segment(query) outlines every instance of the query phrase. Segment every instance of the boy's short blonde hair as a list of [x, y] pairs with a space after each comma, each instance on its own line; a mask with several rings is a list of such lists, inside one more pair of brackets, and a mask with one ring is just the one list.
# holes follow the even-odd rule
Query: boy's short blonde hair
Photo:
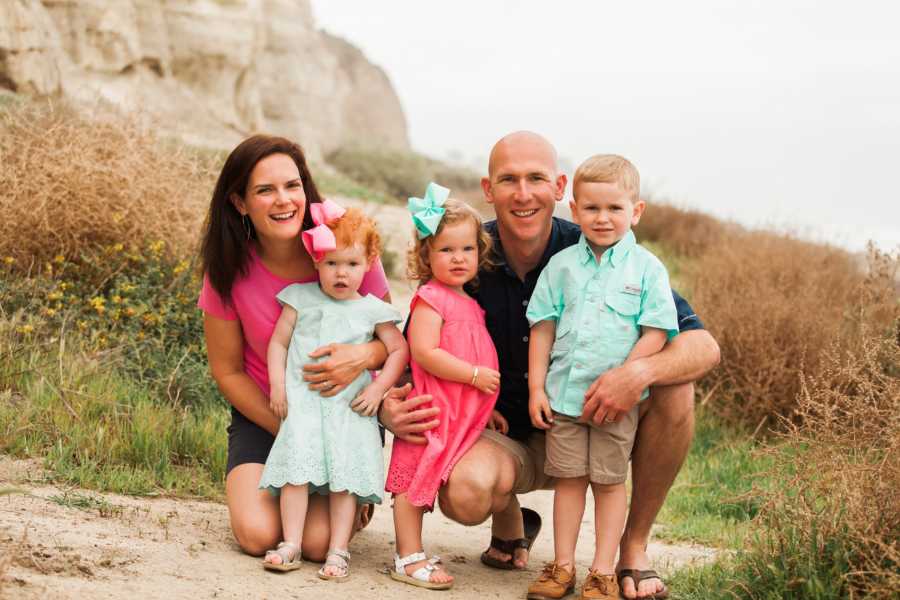
[[[435, 233], [423, 239], [419, 239], [414, 229], [413, 236], [414, 242], [408, 253], [407, 260], [407, 275], [412, 280], [417, 280], [422, 284], [428, 282], [433, 276], [429, 262], [429, 253], [435, 237], [443, 231], [444, 227], [468, 220], [475, 226], [478, 257], [477, 266], [479, 270], [490, 268], [492, 264], [489, 256], [492, 250], [492, 239], [482, 226], [482, 219], [478, 212], [465, 202], [452, 198], [448, 198], [443, 205], [445, 212]], [[477, 275], [471, 283], [477, 286], [478, 280]]]
[[639, 197], [640, 191], [640, 174], [634, 165], [624, 157], [613, 154], [598, 154], [586, 159], [577, 169], [574, 176], [573, 191], [573, 196], [579, 183], [616, 183], [636, 201]]

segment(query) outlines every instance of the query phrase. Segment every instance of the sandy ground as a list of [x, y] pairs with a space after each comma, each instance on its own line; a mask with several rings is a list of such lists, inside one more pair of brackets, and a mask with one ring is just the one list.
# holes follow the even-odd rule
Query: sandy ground
[[[286, 574], [273, 574], [262, 570], [259, 559], [241, 554], [230, 533], [226, 507], [221, 503], [165, 498], [138, 498], [59, 487], [48, 483], [36, 461], [22, 461], [0, 456], [0, 488], [18, 488], [20, 492], [0, 496], [0, 599], [107, 598], [305, 598], [426, 598], [430, 592], [394, 582], [383, 572], [393, 553], [392, 520], [386, 505], [377, 509], [372, 524], [352, 541], [352, 579], [341, 583], [321, 581], [315, 575], [317, 564], [305, 564], [300, 570]], [[552, 502], [551, 492], [537, 492], [524, 497], [524, 503], [545, 515], [545, 526], [535, 545], [528, 571], [506, 572], [484, 568], [478, 559], [489, 538], [489, 524], [468, 528], [455, 524], [438, 512], [425, 517], [426, 549], [443, 557], [458, 580], [453, 590], [439, 595], [447, 600], [469, 598], [521, 598], [543, 562], [552, 559], [552, 536], [549, 519]], [[653, 544], [649, 547], [653, 564], [664, 572], [712, 557], [712, 550], [700, 547]], [[590, 562], [592, 526], [586, 521], [579, 543], [578, 564], [582, 572]], [[589, 502], [585, 515], [593, 513]]]

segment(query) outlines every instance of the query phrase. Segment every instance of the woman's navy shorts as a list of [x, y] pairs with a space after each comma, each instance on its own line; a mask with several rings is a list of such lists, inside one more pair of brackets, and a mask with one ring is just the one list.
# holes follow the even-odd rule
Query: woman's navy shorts
[[241, 413], [232, 407], [232, 420], [227, 429], [228, 435], [228, 451], [226, 475], [235, 467], [247, 463], [265, 464], [267, 458], [275, 438], [267, 431], [249, 420]]

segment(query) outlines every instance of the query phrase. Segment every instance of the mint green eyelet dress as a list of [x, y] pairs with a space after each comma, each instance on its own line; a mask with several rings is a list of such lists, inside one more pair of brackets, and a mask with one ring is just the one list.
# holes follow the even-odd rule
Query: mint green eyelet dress
[[286, 376], [287, 416], [283, 421], [265, 464], [259, 487], [277, 496], [285, 484], [309, 484], [309, 493], [327, 494], [331, 492], [347, 491], [356, 495], [359, 503], [381, 503], [383, 494], [384, 476], [381, 440], [376, 416], [365, 417], [353, 412], [349, 403], [373, 380], [367, 370], [336, 396], [324, 397], [309, 389], [302, 379], [302, 366], [310, 362], [308, 354], [316, 348], [331, 343], [359, 344], [373, 340], [375, 326], [380, 323], [400, 323], [401, 314], [392, 306], [370, 295], [355, 300], [336, 300], [323, 293], [317, 283], [291, 284], [277, 295], [278, 301], [297, 309], [297, 318], [288, 351]]

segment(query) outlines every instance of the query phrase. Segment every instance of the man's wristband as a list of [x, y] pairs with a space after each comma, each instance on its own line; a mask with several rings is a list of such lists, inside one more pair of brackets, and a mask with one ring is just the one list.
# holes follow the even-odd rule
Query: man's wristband
[[473, 371], [473, 375], [471, 380], [470, 385], [474, 386], [479, 372], [478, 366], [475, 366]]

